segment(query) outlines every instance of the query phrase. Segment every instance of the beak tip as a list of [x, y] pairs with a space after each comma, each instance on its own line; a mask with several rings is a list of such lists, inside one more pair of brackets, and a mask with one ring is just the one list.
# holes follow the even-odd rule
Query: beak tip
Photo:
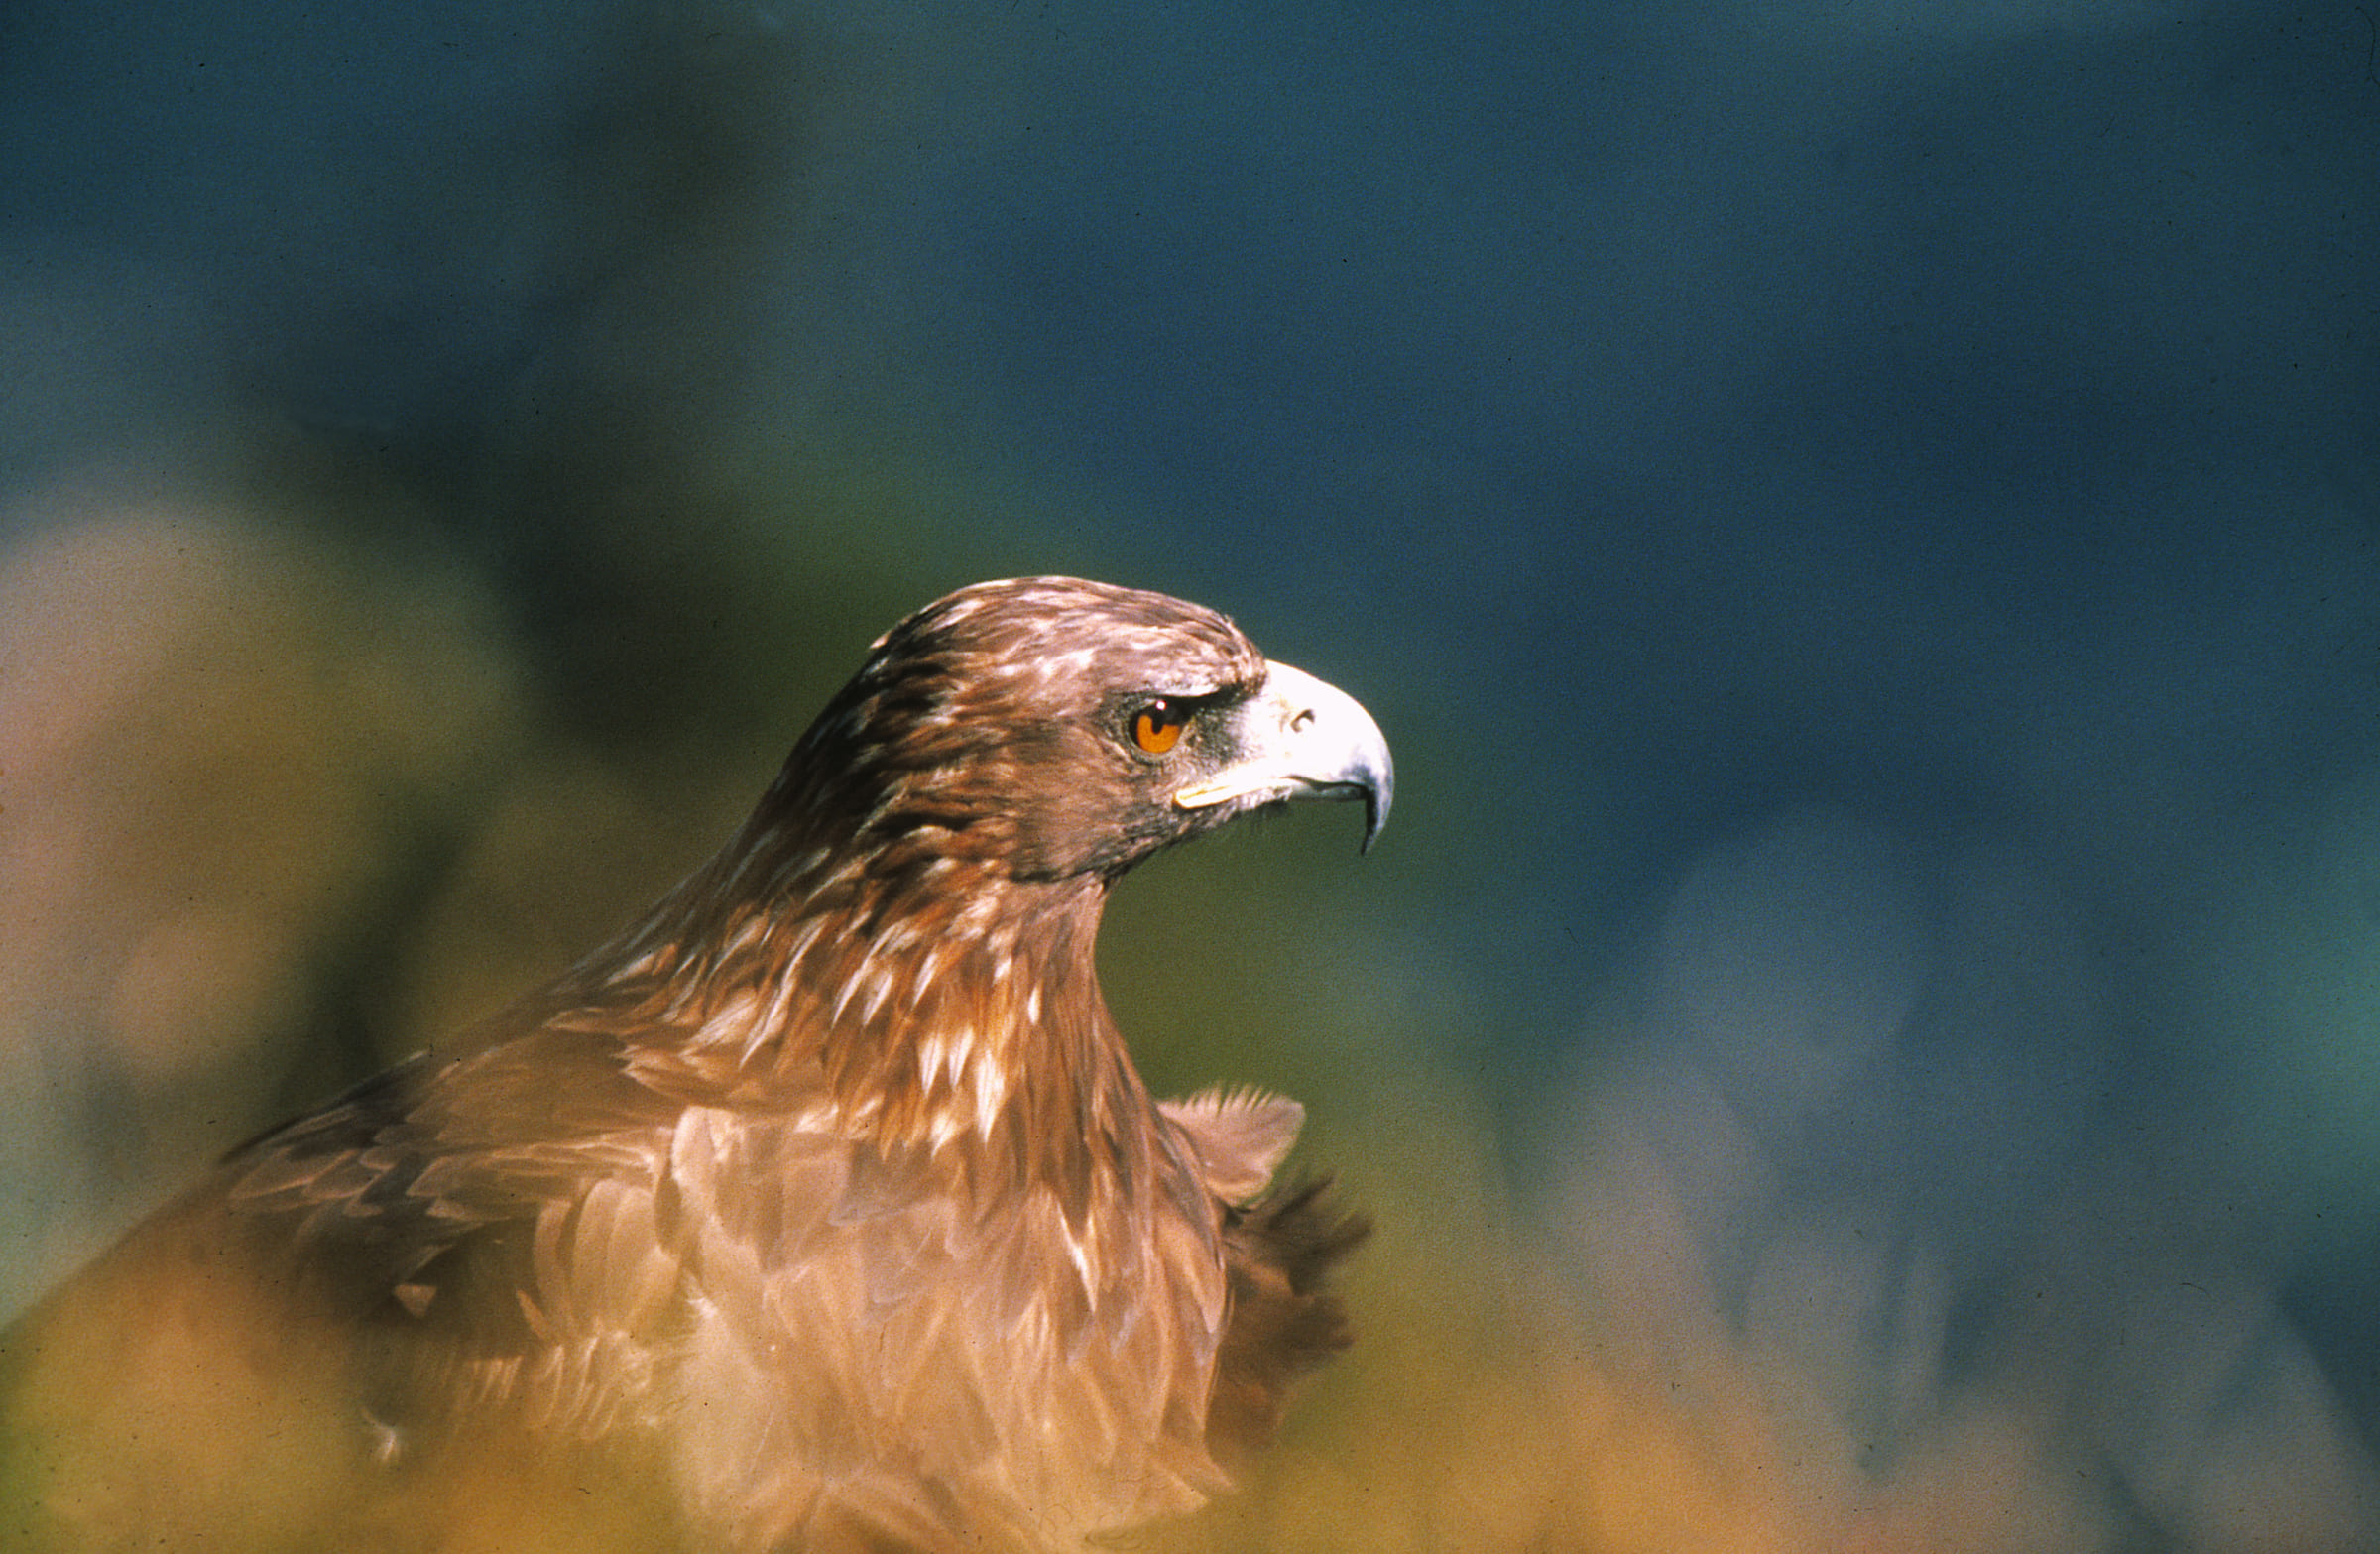
[[1391, 804], [1392, 784], [1388, 779], [1382, 778], [1364, 783], [1365, 817], [1365, 828], [1359, 849], [1360, 856], [1368, 854], [1377, 840], [1387, 821]]

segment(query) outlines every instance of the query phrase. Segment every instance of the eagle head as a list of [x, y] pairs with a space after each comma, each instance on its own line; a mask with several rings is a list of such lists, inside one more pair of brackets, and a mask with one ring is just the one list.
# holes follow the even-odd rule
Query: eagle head
[[1269, 660], [1221, 613], [1161, 594], [1060, 576], [983, 582], [948, 595], [899, 622], [873, 645], [866, 662], [798, 744], [776, 795], [785, 809], [826, 818], [892, 866], [905, 854], [977, 861], [1019, 882], [1114, 878], [1154, 851], [1202, 834], [1241, 814], [1303, 797], [1363, 798], [1367, 807], [1366, 847], [1387, 819], [1394, 777], [1382, 733], [1357, 700], [1306, 672]]

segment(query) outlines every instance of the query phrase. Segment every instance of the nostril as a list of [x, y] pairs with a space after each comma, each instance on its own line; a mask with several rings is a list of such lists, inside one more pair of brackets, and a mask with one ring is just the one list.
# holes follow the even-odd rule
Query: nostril
[[1291, 732], [1302, 732], [1310, 727], [1316, 715], [1312, 709], [1303, 709], [1294, 714], [1290, 720], [1289, 725]]

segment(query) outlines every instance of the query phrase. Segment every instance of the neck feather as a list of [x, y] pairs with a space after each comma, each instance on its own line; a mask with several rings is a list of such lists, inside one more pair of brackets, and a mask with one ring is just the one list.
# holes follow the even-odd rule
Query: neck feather
[[888, 1147], [932, 1147], [975, 1139], [984, 1153], [1057, 1182], [1081, 1178], [1083, 1164], [1144, 1135], [1155, 1108], [1129, 1059], [1097, 984], [1094, 945], [1108, 887], [1098, 878], [1020, 882], [949, 845], [951, 835], [913, 835], [864, 853], [832, 849], [760, 818], [609, 950], [589, 960], [566, 983], [568, 1002], [625, 1016], [632, 1067], [660, 1087], [712, 1105], [822, 1107], [821, 1124]]

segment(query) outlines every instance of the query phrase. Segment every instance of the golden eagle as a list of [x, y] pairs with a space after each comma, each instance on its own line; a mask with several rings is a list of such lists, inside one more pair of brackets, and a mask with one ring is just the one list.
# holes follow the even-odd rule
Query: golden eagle
[[1153, 1100], [1131, 1062], [1096, 984], [1093, 943], [1110, 885], [1149, 854], [1287, 799], [1362, 796], [1368, 844], [1390, 807], [1391, 760], [1373, 720], [1347, 694], [1262, 655], [1221, 614], [1155, 593], [1048, 576], [969, 586], [893, 626], [810, 727], [742, 830], [627, 932], [481, 1027], [253, 1140], [11, 1330], [0, 1355], [0, 1537], [8, 1548], [335, 1550], [584, 1547], [592, 1537], [719, 1551], [1046, 1549], [1199, 1504], [1274, 1423], [1286, 1382], [1347, 1341], [1325, 1274], [1365, 1232], [1312, 1187], [1266, 1190], [1303, 1118], [1295, 1102], [1250, 1093]]

